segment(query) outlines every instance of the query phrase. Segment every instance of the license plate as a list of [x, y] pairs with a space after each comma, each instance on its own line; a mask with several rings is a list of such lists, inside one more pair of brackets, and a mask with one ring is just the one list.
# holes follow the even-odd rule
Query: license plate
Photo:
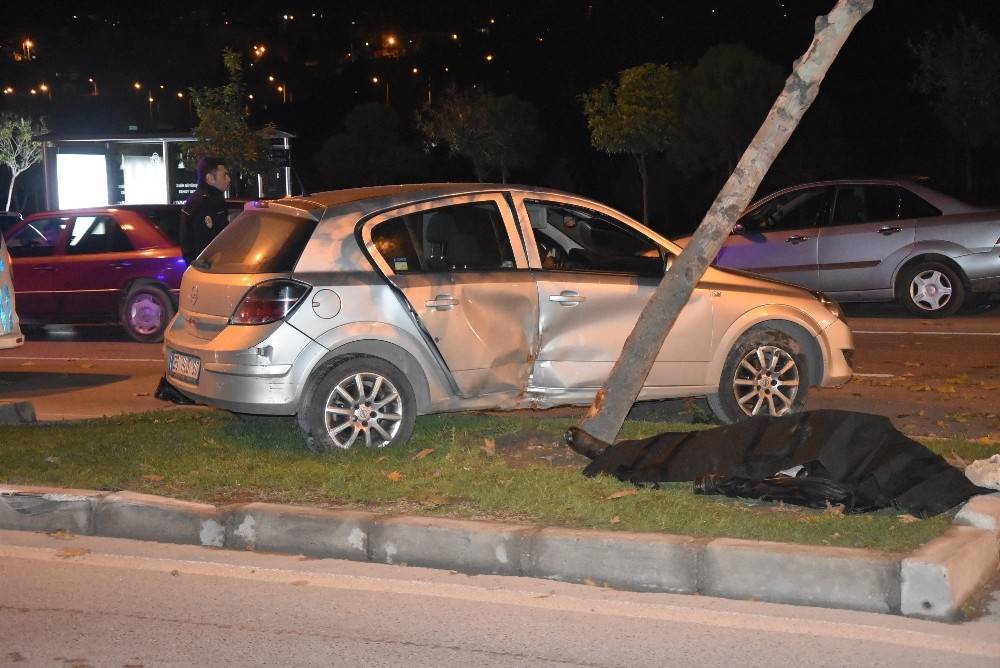
[[168, 370], [169, 374], [178, 378], [192, 383], [197, 384], [199, 379], [200, 373], [201, 362], [199, 358], [172, 351], [169, 354]]

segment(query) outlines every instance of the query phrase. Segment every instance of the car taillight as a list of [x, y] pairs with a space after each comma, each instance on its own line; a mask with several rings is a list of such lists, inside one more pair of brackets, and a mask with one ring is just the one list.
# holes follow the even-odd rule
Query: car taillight
[[280, 320], [291, 314], [309, 291], [310, 286], [296, 281], [281, 279], [261, 283], [250, 289], [239, 303], [229, 321], [233, 325], [255, 325], [266, 324]]

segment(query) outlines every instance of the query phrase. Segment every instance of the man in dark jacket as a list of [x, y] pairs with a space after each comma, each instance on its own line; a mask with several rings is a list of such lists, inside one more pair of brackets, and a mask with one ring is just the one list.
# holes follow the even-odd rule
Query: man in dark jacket
[[189, 265], [222, 230], [228, 223], [225, 195], [231, 181], [229, 172], [223, 160], [217, 157], [204, 157], [199, 160], [197, 168], [198, 185], [182, 209], [180, 225], [180, 243], [184, 260]]

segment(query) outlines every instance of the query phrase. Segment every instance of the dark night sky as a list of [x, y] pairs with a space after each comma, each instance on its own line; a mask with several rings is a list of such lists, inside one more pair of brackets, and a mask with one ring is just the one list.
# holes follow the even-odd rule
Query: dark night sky
[[[338, 131], [346, 112], [360, 102], [384, 99], [384, 89], [371, 85], [371, 75], [391, 82], [392, 104], [412, 134], [412, 114], [430, 90], [437, 96], [450, 84], [482, 86], [497, 93], [514, 93], [536, 104], [544, 134], [543, 156], [517, 180], [563, 186], [602, 198], [634, 213], [635, 178], [626, 160], [606, 157], [590, 149], [578, 95], [628, 67], [649, 61], [689, 67], [715, 43], [741, 43], [787, 70], [811, 40], [813, 19], [833, 7], [833, 0], [743, 0], [691, 2], [634, 2], [618, 0], [535, 2], [275, 2], [264, 3], [110, 2], [97, 3], [5, 2], [0, 10], [0, 87], [14, 86], [17, 94], [0, 96], [0, 109], [47, 115], [51, 129], [63, 132], [123, 131], [130, 126], [184, 129], [191, 123], [187, 104], [175, 94], [190, 87], [223, 83], [220, 51], [225, 45], [247, 53], [252, 43], [268, 44], [268, 54], [248, 70], [252, 125], [272, 121], [297, 135], [294, 163], [306, 182], [320, 185], [311, 158], [324, 138]], [[930, 30], [953, 25], [960, 13], [1000, 36], [1000, 13], [991, 1], [876, 0], [874, 10], [859, 24], [825, 81], [819, 100], [840, 120], [836, 129], [841, 142], [836, 161], [821, 153], [775, 168], [770, 187], [801, 179], [829, 176], [928, 173], [949, 184], [952, 165], [943, 131], [930, 119], [926, 102], [911, 86], [915, 63], [906, 44]], [[718, 183], [684, 184], [666, 168], [657, 173], [664, 193], [653, 205], [670, 209], [672, 219], [697, 220]], [[389, 29], [416, 44], [400, 59], [343, 58], [348, 51], [362, 52], [363, 40]], [[830, 130], [820, 113], [810, 113], [795, 140], [804, 145]], [[468, 178], [472, 172], [463, 164], [449, 164], [428, 178]], [[35, 42], [35, 60], [15, 62], [12, 55], [28, 36]], [[287, 83], [293, 99], [286, 105], [266, 81], [268, 73]], [[131, 87], [138, 80], [157, 97], [152, 124], [144, 96]], [[42, 80], [51, 84], [52, 100], [25, 92]], [[666, 193], [677, 188], [688, 194], [687, 202]], [[88, 77], [94, 77], [101, 95], [92, 97]]]

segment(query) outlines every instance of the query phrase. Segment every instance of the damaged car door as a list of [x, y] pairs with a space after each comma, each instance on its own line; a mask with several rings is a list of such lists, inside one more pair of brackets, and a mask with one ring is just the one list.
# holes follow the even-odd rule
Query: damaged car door
[[[540, 347], [531, 382], [531, 392], [573, 402], [591, 396], [606, 380], [639, 316], [664, 273], [671, 256], [641, 230], [585, 202], [542, 201], [517, 198], [530, 254], [537, 250], [537, 260], [532, 258], [538, 289]], [[713, 309], [710, 295], [698, 287], [677, 320], [655, 362], [640, 398], [657, 398], [670, 394], [656, 388], [703, 385], [711, 350], [713, 331]]]
[[483, 194], [419, 203], [378, 216], [366, 223], [363, 234], [382, 260], [387, 278], [402, 292], [427, 339], [428, 345], [439, 353], [462, 396], [467, 398], [499, 394], [521, 395], [526, 387], [537, 342], [537, 293], [509, 205], [500, 194]]

